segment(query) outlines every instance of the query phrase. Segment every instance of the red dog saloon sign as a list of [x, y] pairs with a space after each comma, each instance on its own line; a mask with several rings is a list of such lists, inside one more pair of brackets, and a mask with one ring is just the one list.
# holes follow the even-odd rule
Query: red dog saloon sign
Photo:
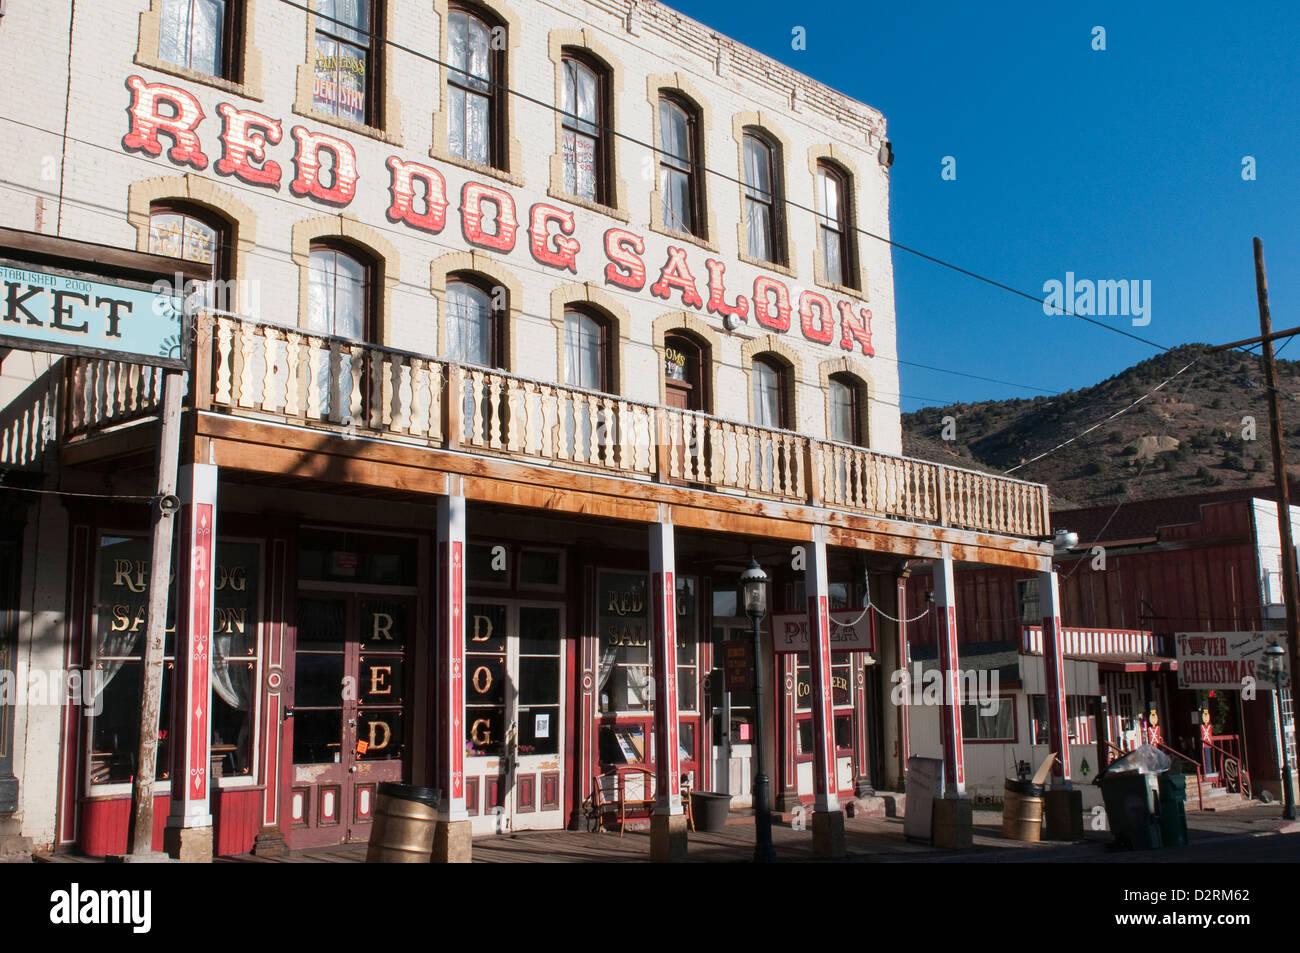
[[795, 297], [786, 282], [761, 273], [748, 288], [728, 287], [725, 262], [670, 244], [663, 261], [649, 259], [644, 236], [624, 228], [607, 228], [599, 248], [585, 248], [576, 236], [577, 224], [573, 210], [546, 202], [520, 204], [509, 190], [471, 179], [461, 185], [454, 214], [445, 176], [435, 167], [392, 155], [377, 169], [362, 169], [349, 141], [299, 125], [286, 129], [280, 120], [223, 102], [217, 106], [216, 122], [210, 124], [201, 103], [185, 89], [132, 76], [125, 82], [131, 96], [128, 112], [130, 128], [122, 139], [123, 149], [203, 172], [211, 166], [217, 175], [339, 209], [352, 205], [364, 178], [382, 176], [389, 195], [387, 220], [421, 234], [439, 235], [456, 222], [467, 244], [506, 255], [527, 253], [542, 266], [575, 274], [599, 270], [605, 285], [649, 295], [680, 307], [747, 322], [752, 318], [758, 329], [780, 333], [798, 331], [809, 342], [873, 357], [871, 311], [857, 302], [803, 289]]

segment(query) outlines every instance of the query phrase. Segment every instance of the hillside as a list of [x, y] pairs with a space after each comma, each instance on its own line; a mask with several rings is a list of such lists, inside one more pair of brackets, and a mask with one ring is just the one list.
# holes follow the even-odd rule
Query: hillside
[[[1050, 485], [1054, 505], [1089, 505], [1123, 498], [1144, 499], [1271, 483], [1272, 473], [1267, 399], [1258, 357], [1237, 352], [1207, 354], [1204, 345], [1185, 345], [1136, 365], [1096, 385], [1056, 396], [959, 404], [902, 415], [904, 454], [943, 463], [1003, 472], [1092, 427], [1143, 395], [1199, 355], [1203, 360], [1132, 409], [1081, 438], [1012, 474], [1019, 478]], [[1300, 470], [1300, 362], [1279, 359], [1278, 368], [1289, 473], [1294, 481]], [[945, 440], [945, 416], [953, 421]], [[1254, 417], [1253, 436], [1248, 418]]]

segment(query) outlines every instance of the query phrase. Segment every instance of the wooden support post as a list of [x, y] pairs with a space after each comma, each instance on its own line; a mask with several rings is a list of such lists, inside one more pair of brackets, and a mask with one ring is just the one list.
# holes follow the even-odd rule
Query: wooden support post
[[464, 632], [466, 529], [466, 505], [462, 486], [448, 487], [455, 494], [439, 498], [437, 508], [437, 619], [435, 672], [439, 681], [435, 692], [435, 786], [440, 793], [433, 857], [434, 862], [471, 862], [471, 827], [465, 797], [464, 658]]
[[675, 535], [668, 506], [660, 507], [660, 520], [649, 527], [650, 600], [652, 631], [652, 661], [655, 693], [653, 726], [655, 747], [656, 793], [654, 813], [651, 820], [651, 858], [657, 861], [680, 861], [685, 859], [687, 848], [687, 827], [680, 795], [680, 759], [678, 733], [678, 709], [676, 663], [676, 614]]
[[813, 718], [814, 752], [813, 770], [814, 792], [813, 834], [815, 854], [827, 858], [842, 858], [845, 852], [843, 818], [839, 803], [835, 751], [831, 668], [828, 557], [824, 527], [818, 526], [808, 549], [805, 587], [808, 609], [809, 655]]
[[1046, 695], [1049, 719], [1049, 751], [1058, 755], [1052, 770], [1052, 789], [1069, 790], [1071, 769], [1067, 727], [1066, 692], [1063, 655], [1059, 584], [1055, 570], [1038, 574], [1038, 589], [1040, 608], [1042, 615], [1043, 649]]
[[943, 557], [936, 563], [934, 572], [936, 627], [939, 651], [939, 666], [944, 685], [944, 692], [941, 724], [944, 753], [945, 787], [946, 797], [965, 798], [963, 739], [960, 708], [960, 665], [956, 611], [954, 568], [949, 543], [942, 546]]
[[179, 502], [175, 496], [180, 443], [182, 401], [185, 385], [183, 372], [168, 369], [164, 374], [164, 389], [158, 457], [157, 491], [153, 514], [151, 557], [146, 615], [146, 633], [143, 662], [143, 680], [137, 764], [133, 790], [134, 802], [130, 860], [141, 861], [162, 859], [153, 849], [154, 796], [164, 657], [164, 646], [175, 518]]

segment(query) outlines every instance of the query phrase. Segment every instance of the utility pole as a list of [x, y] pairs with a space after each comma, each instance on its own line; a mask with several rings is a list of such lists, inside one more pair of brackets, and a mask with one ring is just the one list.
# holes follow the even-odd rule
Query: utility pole
[[[1269, 405], [1271, 445], [1277, 496], [1278, 516], [1290, 672], [1294, 675], [1300, 671], [1300, 617], [1296, 614], [1300, 601], [1300, 581], [1298, 577], [1291, 523], [1289, 489], [1273, 341], [1299, 333], [1300, 327], [1274, 333], [1272, 329], [1262, 242], [1257, 236], [1253, 241], [1256, 283], [1261, 337], [1212, 348], [1213, 352], [1248, 344], [1262, 343], [1261, 358]], [[1284, 793], [1284, 816], [1288, 819], [1297, 819], [1296, 800], [1289, 773], [1285, 771], [1288, 776], [1281, 779]], [[1296, 732], [1296, 711], [1293, 703], [1290, 727], [1279, 723], [1286, 764], [1287, 727]]]

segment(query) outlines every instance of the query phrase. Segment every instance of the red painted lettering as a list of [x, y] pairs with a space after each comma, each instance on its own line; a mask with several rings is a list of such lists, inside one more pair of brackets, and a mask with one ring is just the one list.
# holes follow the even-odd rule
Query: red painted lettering
[[749, 309], [749, 299], [739, 295], [734, 306], [730, 306], [725, 303], [725, 265], [720, 260], [708, 259], [705, 264], [709, 274], [708, 284], [710, 295], [707, 305], [707, 312], [723, 316], [733, 315], [742, 320], [747, 320]]
[[610, 261], [605, 268], [605, 282], [640, 292], [645, 284], [647, 275], [645, 265], [640, 256], [645, 250], [643, 238], [623, 229], [613, 228], [605, 232], [605, 252]]
[[[307, 196], [324, 203], [341, 207], [349, 204], [355, 196], [358, 177], [355, 151], [346, 141], [325, 133], [312, 133], [299, 125], [291, 129], [298, 146], [293, 160], [298, 173], [290, 185], [290, 192], [297, 196]], [[332, 174], [332, 183], [327, 187], [322, 180], [322, 152], [330, 157], [328, 169]]]
[[[204, 170], [209, 163], [195, 130], [205, 115], [197, 99], [184, 90], [162, 83], [151, 84], [136, 76], [130, 76], [126, 84], [132, 91], [132, 100], [127, 112], [131, 121], [131, 128], [121, 141], [126, 151], [137, 151], [153, 157], [161, 156], [163, 147], [158, 138], [160, 133], [168, 136], [173, 144], [167, 151], [167, 159], [178, 165], [189, 165], [198, 170]], [[159, 105], [164, 103], [169, 107], [172, 115], [165, 115], [159, 111]]]
[[221, 140], [223, 148], [222, 158], [213, 167], [219, 175], [232, 175], [249, 184], [271, 186], [278, 191], [281, 179], [281, 166], [275, 162], [266, 160], [266, 146], [279, 144], [282, 139], [282, 123], [250, 110], [241, 110], [223, 102], [217, 107], [223, 121]]
[[683, 305], [697, 308], [702, 307], [704, 302], [697, 289], [695, 280], [686, 263], [686, 250], [680, 247], [670, 246], [668, 250], [668, 257], [657, 282], [650, 287], [650, 294], [666, 300], [670, 298], [672, 288], [680, 289]]
[[[755, 279], [754, 291], [755, 316], [758, 323], [777, 332], [785, 332], [789, 330], [790, 324], [791, 308], [788, 290], [784, 283], [767, 276], [760, 276]], [[772, 314], [772, 301], [770, 295], [775, 295], [775, 315]]]
[[799, 308], [801, 331], [806, 339], [823, 344], [830, 344], [834, 335], [834, 314], [830, 301], [824, 296], [814, 291], [805, 291], [800, 295]]
[[855, 340], [861, 345], [862, 351], [866, 356], [875, 356], [871, 341], [871, 324], [872, 314], [869, 309], [860, 309], [861, 321], [854, 313], [854, 303], [847, 301], [840, 301], [838, 306], [840, 311], [842, 332], [840, 343], [842, 349], [853, 350]]
[[[576, 273], [576, 256], [581, 246], [577, 240], [569, 237], [575, 231], [575, 220], [573, 214], [545, 203], [535, 203], [530, 210], [530, 249], [534, 258], [542, 264]], [[557, 222], [560, 231], [552, 236], [549, 230], [550, 222]], [[550, 248], [553, 241], [554, 249]]]
[[[462, 192], [461, 213], [463, 234], [467, 241], [478, 246], [508, 253], [513, 250], [518, 226], [514, 200], [507, 192], [488, 185], [471, 181], [465, 184]], [[495, 206], [496, 230], [494, 234], [486, 234], [482, 229], [484, 215], [482, 205], [485, 200]]]
[[[391, 171], [390, 182], [391, 203], [385, 215], [391, 223], [401, 222], [420, 230], [436, 234], [441, 232], [445, 226], [447, 207], [445, 178], [436, 169], [417, 163], [404, 161], [391, 156], [386, 162]], [[424, 184], [425, 212], [416, 212], [414, 206], [416, 180]]]

